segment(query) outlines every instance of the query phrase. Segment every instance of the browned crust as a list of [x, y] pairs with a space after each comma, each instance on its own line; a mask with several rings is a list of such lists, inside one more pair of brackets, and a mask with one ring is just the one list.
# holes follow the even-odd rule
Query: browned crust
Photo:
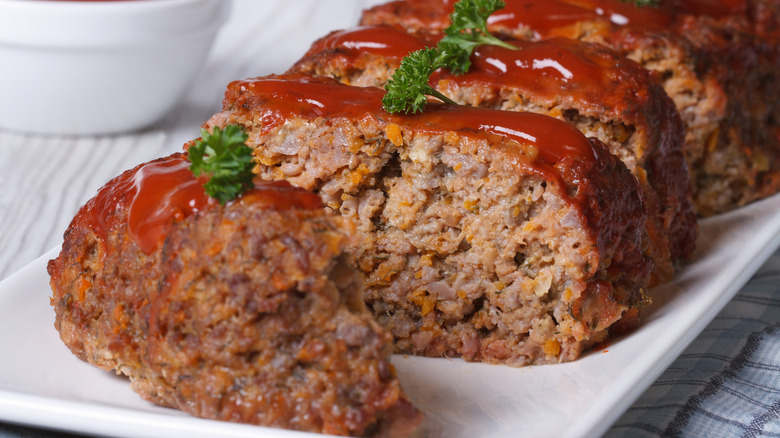
[[143, 253], [127, 232], [127, 204], [116, 204], [105, 236], [96, 235], [86, 203], [67, 230], [61, 254], [48, 265], [53, 295], [51, 299], [56, 315], [55, 325], [65, 343], [77, 357], [99, 367], [129, 376], [132, 388], [147, 400], [205, 418], [343, 435], [408, 436], [422, 418], [407, 399], [389, 363], [391, 336], [374, 322], [362, 302], [358, 280], [339, 258], [353, 231], [347, 222], [318, 210], [294, 208], [270, 208], [261, 202], [235, 202], [224, 207], [215, 206], [173, 224], [162, 247], [150, 254]]

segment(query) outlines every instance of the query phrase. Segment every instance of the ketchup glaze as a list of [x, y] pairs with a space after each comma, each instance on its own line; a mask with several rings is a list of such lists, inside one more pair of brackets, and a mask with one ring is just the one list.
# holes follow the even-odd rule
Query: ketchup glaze
[[306, 56], [329, 50], [338, 50], [343, 52], [368, 53], [385, 57], [402, 58], [411, 52], [427, 47], [420, 39], [398, 28], [386, 26], [363, 26], [351, 29], [335, 31], [315, 42], [307, 53]]
[[[514, 40], [508, 41], [519, 49], [513, 50], [491, 45], [478, 46], [471, 57], [472, 64], [468, 72], [461, 75], [454, 75], [445, 70], [438, 70], [431, 77], [430, 83], [436, 88], [445, 81], [449, 84], [465, 84], [480, 83], [485, 85], [517, 88], [549, 101], [568, 99], [587, 103], [596, 110], [607, 111], [620, 106], [624, 96], [614, 92], [616, 88], [633, 86], [630, 76], [639, 68], [628, 66], [630, 62], [588, 43], [557, 37], [538, 41]], [[376, 53], [373, 48], [380, 46], [388, 58], [402, 58], [410, 49], [411, 41], [421, 48], [424, 41], [396, 28], [384, 26], [366, 26], [355, 29], [339, 31], [317, 43], [307, 56], [314, 57], [321, 53], [329, 54], [331, 50], [342, 52], [348, 49], [354, 59], [364, 52]], [[370, 39], [374, 44], [349, 44], [350, 41], [365, 41]], [[341, 44], [347, 44], [354, 49], [349, 49]]]
[[[575, 83], [593, 83], [602, 82], [605, 77], [605, 68], [592, 60], [584, 57], [567, 47], [568, 39], [556, 38], [557, 43], [547, 40], [539, 42], [517, 41], [510, 42], [520, 50], [511, 50], [496, 46], [480, 46], [472, 56], [472, 67], [466, 75], [475, 79], [501, 76], [501, 80], [512, 85], [528, 84], [535, 89], [541, 89], [557, 94], [563, 85]], [[553, 87], [547, 86], [546, 83], [554, 83]]]
[[[575, 27], [581, 22], [601, 21], [616, 26], [628, 26], [635, 28], [663, 29], [673, 25], [677, 11], [669, 7], [639, 7], [630, 2], [626, 3], [619, 0], [509, 0], [505, 8], [494, 13], [488, 20], [488, 25], [492, 28], [508, 27], [513, 28], [524, 26], [532, 30], [536, 38], [545, 38], [553, 36], [566, 36], [570, 28]], [[680, 2], [686, 3], [692, 0], [676, 0]]]
[[459, 85], [480, 84], [490, 87], [502, 87], [518, 89], [531, 96], [552, 102], [559, 101], [577, 101], [601, 112], [609, 112], [623, 107], [625, 92], [637, 93], [635, 73], [640, 70], [639, 66], [619, 57], [596, 45], [566, 38], [554, 37], [549, 39], [535, 41], [507, 40], [519, 49], [512, 50], [496, 46], [479, 46], [471, 56], [472, 63], [469, 72], [462, 75], [455, 75], [445, 71], [439, 71], [432, 76], [433, 85], [443, 90], [454, 84]]
[[[506, 7], [492, 14], [487, 21], [491, 31], [499, 31], [503, 28], [512, 28], [527, 27], [535, 38], [547, 38], [553, 36], [567, 36], [582, 22], [600, 22], [618, 27], [625, 26], [661, 30], [670, 28], [681, 15], [708, 16], [719, 18], [746, 12], [747, 0], [664, 0], [656, 7], [638, 7], [632, 3], [619, 0], [506, 0]], [[403, 7], [397, 6], [395, 12], [403, 15], [402, 21], [406, 20], [415, 27], [443, 30], [449, 23], [448, 15], [453, 12], [455, 0], [432, 1], [428, 0], [406, 0]], [[391, 5], [378, 7], [390, 15], [394, 12]], [[372, 22], [370, 17], [363, 22]]]
[[189, 168], [190, 163], [183, 157], [160, 161], [141, 166], [132, 178], [134, 193], [128, 211], [128, 228], [131, 235], [145, 253], [151, 253], [164, 238], [168, 226], [174, 221], [179, 221], [201, 210], [215, 201], [206, 194], [203, 188], [203, 181], [195, 178]]
[[[86, 204], [84, 208], [93, 230], [103, 239], [107, 238], [110, 229], [126, 223], [129, 235], [143, 252], [149, 254], [158, 249], [172, 224], [211, 208], [219, 208], [219, 203], [207, 195], [203, 187], [207, 179], [195, 177], [189, 168], [190, 164], [182, 152], [141, 165], [124, 173], [101, 188], [95, 197]], [[282, 210], [295, 208], [311, 210], [322, 207], [321, 199], [313, 193], [293, 187], [288, 182], [258, 183], [234, 202]], [[126, 215], [121, 214], [126, 209]]]

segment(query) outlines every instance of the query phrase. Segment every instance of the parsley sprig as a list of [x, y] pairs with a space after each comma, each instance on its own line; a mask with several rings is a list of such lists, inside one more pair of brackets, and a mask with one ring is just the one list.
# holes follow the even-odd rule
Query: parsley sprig
[[454, 5], [455, 10], [450, 16], [451, 24], [445, 30], [445, 35], [436, 47], [425, 48], [411, 53], [405, 57], [385, 86], [386, 93], [383, 99], [384, 109], [391, 113], [414, 113], [422, 111], [427, 101], [427, 96], [432, 96], [451, 104], [455, 103], [428, 84], [429, 76], [438, 68], [445, 68], [456, 74], [466, 73], [470, 66], [470, 55], [476, 47], [483, 44], [491, 44], [516, 49], [513, 45], [504, 42], [488, 33], [487, 28], [487, 19], [494, 12], [503, 8], [505, 4], [503, 0], [461, 0]]
[[471, 65], [470, 56], [478, 45], [494, 45], [517, 51], [516, 46], [501, 40], [488, 32], [487, 27], [487, 19], [492, 13], [505, 7], [504, 0], [485, 0], [481, 1], [463, 0], [454, 5], [454, 11], [450, 16], [451, 24], [445, 30], [445, 36], [437, 46], [440, 50], [450, 54], [451, 58], [447, 66], [454, 74], [463, 74], [467, 72]]
[[383, 106], [389, 113], [399, 113], [420, 112], [426, 103], [428, 94], [448, 103], [455, 104], [455, 102], [428, 85], [428, 79], [433, 72], [439, 68], [446, 67], [449, 61], [449, 53], [429, 47], [411, 53], [403, 59], [399, 67], [384, 87], [387, 92], [383, 98]]
[[248, 136], [239, 125], [227, 125], [223, 130], [216, 126], [211, 133], [201, 127], [201, 139], [188, 148], [189, 159], [191, 163], [190, 169], [195, 176], [207, 175], [210, 179], [203, 185], [206, 193], [217, 200], [222, 204], [234, 199], [253, 186], [253, 170], [254, 165], [251, 148], [245, 144]]

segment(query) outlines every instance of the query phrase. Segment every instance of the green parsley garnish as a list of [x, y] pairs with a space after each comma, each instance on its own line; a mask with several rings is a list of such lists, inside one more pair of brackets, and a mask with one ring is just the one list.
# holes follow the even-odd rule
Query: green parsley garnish
[[450, 16], [451, 25], [445, 29], [445, 35], [435, 48], [426, 48], [411, 53], [405, 57], [385, 86], [386, 94], [383, 99], [383, 105], [386, 111], [393, 113], [421, 112], [427, 101], [427, 96], [432, 96], [451, 104], [456, 103], [428, 85], [429, 76], [438, 68], [445, 68], [456, 74], [464, 74], [470, 67], [470, 56], [476, 47], [483, 44], [491, 44], [513, 49], [518, 48], [495, 37], [487, 32], [487, 19], [494, 12], [503, 8], [505, 4], [503, 0], [461, 0], [454, 5], [455, 10]]
[[505, 7], [504, 0], [462, 0], [454, 5], [454, 11], [450, 16], [451, 24], [445, 30], [445, 36], [436, 47], [451, 55], [447, 68], [455, 74], [465, 74], [470, 67], [470, 55], [478, 45], [494, 45], [517, 51], [516, 46], [503, 41], [489, 33], [487, 29], [487, 19], [492, 13]]
[[391, 113], [398, 113], [421, 112], [427, 100], [427, 95], [432, 95], [447, 103], [456, 104], [452, 100], [443, 95], [428, 84], [428, 79], [435, 70], [447, 65], [449, 54], [436, 48], [429, 47], [412, 52], [403, 59], [399, 67], [385, 85], [386, 93], [382, 100], [385, 110]]
[[253, 181], [254, 175], [252, 171], [254, 164], [252, 156], [252, 149], [245, 144], [248, 136], [240, 125], [229, 125], [222, 129], [215, 127], [211, 133], [201, 127], [201, 139], [196, 142], [188, 150], [191, 170], [195, 176], [207, 175], [210, 179], [203, 185], [206, 193], [223, 204], [238, 197], [245, 191], [253, 187]]

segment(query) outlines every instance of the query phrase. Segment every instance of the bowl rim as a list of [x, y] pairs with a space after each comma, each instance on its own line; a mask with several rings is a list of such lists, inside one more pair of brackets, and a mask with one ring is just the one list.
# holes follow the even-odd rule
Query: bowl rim
[[35, 0], [0, 0], [0, 45], [25, 46], [44, 48], [60, 48], [67, 47], [90, 48], [139, 45], [157, 42], [162, 38], [178, 38], [215, 30], [226, 21], [232, 8], [232, 0], [127, 0], [123, 1]]

